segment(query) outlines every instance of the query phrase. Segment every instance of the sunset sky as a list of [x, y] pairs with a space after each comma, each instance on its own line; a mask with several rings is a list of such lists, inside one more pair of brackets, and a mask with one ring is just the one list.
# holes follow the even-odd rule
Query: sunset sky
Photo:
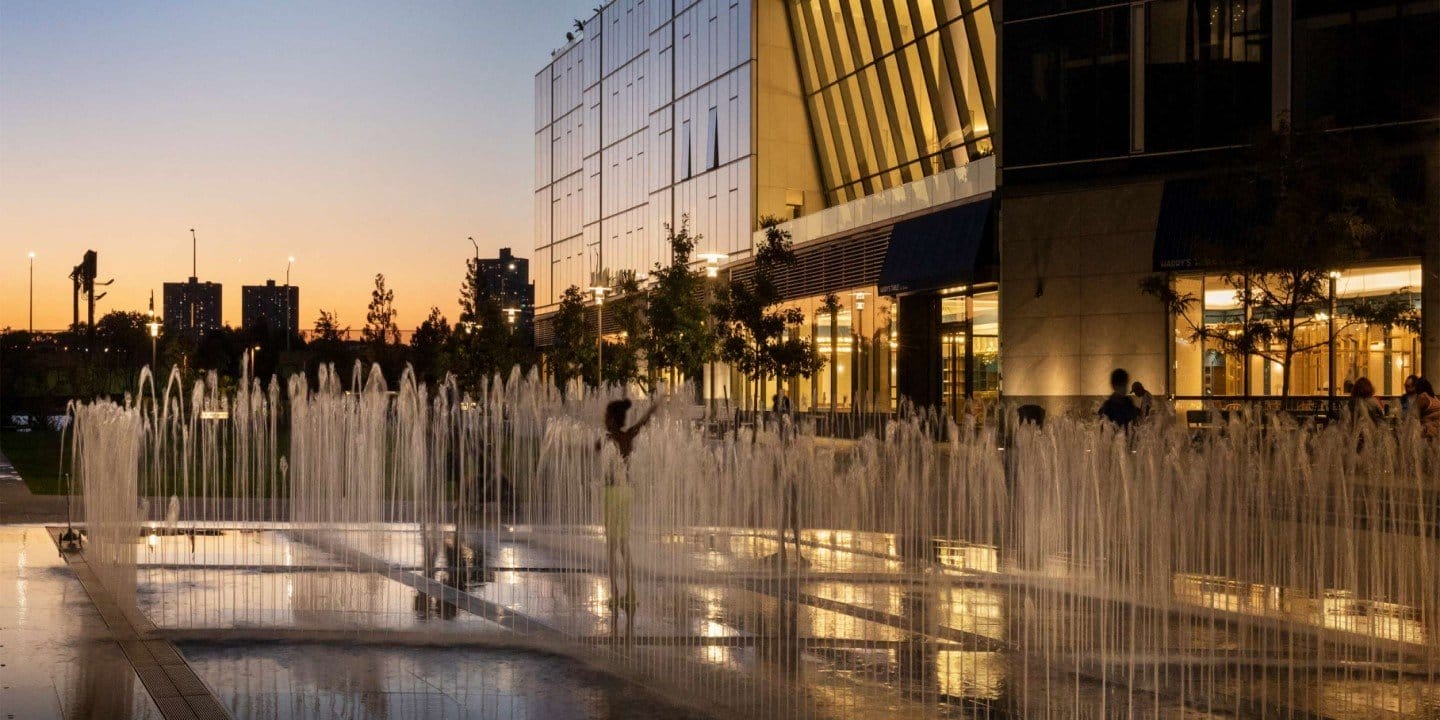
[[0, 326], [26, 326], [28, 252], [35, 251], [35, 328], [62, 329], [70, 319], [70, 269], [88, 248], [99, 252], [101, 279], [116, 279], [96, 312], [145, 308], [151, 290], [191, 275], [190, 227], [199, 235], [199, 278], [224, 283], [225, 321], [240, 324], [240, 285], [283, 280], [287, 255], [298, 257], [291, 280], [301, 288], [301, 322], [308, 327], [320, 308], [339, 311], [342, 323], [361, 327], [374, 273], [383, 272], [394, 290], [402, 329], [412, 329], [437, 304], [452, 320], [472, 234], [486, 255], [505, 245], [528, 257], [532, 244], [533, 78], [575, 19], [596, 5], [583, 0], [343, 1], [116, 3], [0, 0]]

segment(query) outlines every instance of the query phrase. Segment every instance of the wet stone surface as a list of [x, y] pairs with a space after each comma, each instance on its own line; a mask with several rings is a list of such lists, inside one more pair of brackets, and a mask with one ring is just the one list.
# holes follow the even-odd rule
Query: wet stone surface
[[0, 603], [0, 720], [24, 720], [54, 718], [108, 718], [146, 720], [162, 716], [77, 579], [68, 568], [47, 531], [41, 526], [0, 526]]
[[452, 649], [448, 648], [333, 644], [233, 644], [187, 643], [180, 646], [189, 663], [235, 717], [281, 720], [318, 717], [369, 718], [452, 718], [508, 720], [678, 720], [708, 717], [674, 705], [635, 685], [595, 671], [567, 658], [520, 650], [482, 648]]

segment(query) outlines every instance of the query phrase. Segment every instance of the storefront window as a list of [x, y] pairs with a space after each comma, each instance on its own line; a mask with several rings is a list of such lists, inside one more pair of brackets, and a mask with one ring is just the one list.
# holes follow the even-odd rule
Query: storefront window
[[[896, 406], [895, 379], [895, 354], [898, 349], [898, 312], [893, 299], [878, 296], [876, 287], [871, 286], [836, 291], [841, 308], [833, 316], [823, 310], [824, 296], [811, 296], [787, 302], [785, 306], [799, 308], [807, 320], [789, 331], [809, 341], [826, 361], [824, 368], [810, 378], [795, 378], [787, 384], [786, 391], [794, 409], [801, 412], [865, 412], [892, 412]], [[766, 399], [773, 393], [773, 383], [766, 391]], [[734, 380], [738, 385], [746, 382], [737, 376]]]
[[[1349, 385], [1362, 376], [1370, 379], [1381, 396], [1402, 393], [1403, 377], [1413, 372], [1419, 361], [1420, 338], [1408, 320], [1419, 319], [1421, 275], [1419, 265], [1404, 265], [1352, 268], [1336, 273], [1333, 304], [1327, 296], [1313, 311], [1295, 319], [1296, 331], [1289, 364], [1289, 396], [1329, 396], [1331, 380], [1331, 333], [1333, 327], [1336, 395], [1346, 394]], [[1173, 386], [1178, 397], [1199, 400], [1210, 397], [1279, 396], [1285, 395], [1286, 345], [1275, 341], [1245, 356], [1224, 338], [1241, 336], [1248, 318], [1263, 323], [1265, 310], [1262, 302], [1251, 299], [1248, 309], [1243, 289], [1219, 275], [1177, 277], [1175, 290], [1196, 300], [1186, 314], [1173, 317]], [[1362, 309], [1382, 301], [1395, 303], [1410, 316], [1389, 324], [1365, 322]], [[1203, 336], [1195, 331], [1203, 326]]]
[[941, 297], [941, 316], [940, 353], [942, 404], [956, 419], [977, 400], [981, 405], [998, 400], [1000, 387], [998, 291], [991, 291]]

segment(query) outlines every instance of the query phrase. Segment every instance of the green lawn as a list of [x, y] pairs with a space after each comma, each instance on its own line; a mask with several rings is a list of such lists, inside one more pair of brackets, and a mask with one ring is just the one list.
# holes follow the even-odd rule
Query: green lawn
[[0, 450], [10, 461], [34, 494], [64, 494], [64, 486], [59, 474], [59, 457], [61, 434], [57, 432], [40, 431], [28, 432], [2, 431], [0, 435]]

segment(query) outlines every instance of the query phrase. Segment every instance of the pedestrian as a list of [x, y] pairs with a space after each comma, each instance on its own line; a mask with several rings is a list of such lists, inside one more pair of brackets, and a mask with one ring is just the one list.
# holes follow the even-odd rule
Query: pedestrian
[[789, 415], [791, 408], [791, 403], [786, 393], [781, 389], [776, 392], [772, 397], [772, 412], [778, 415]]
[[1128, 429], [1140, 416], [1139, 409], [1127, 393], [1130, 377], [1127, 371], [1121, 368], [1117, 368], [1110, 374], [1111, 395], [1102, 403], [1097, 414], [1122, 429]]
[[1416, 374], [1411, 374], [1404, 379], [1403, 386], [1404, 392], [1400, 398], [1399, 403], [1401, 416], [1415, 411], [1415, 404], [1416, 382], [1419, 378]]
[[1156, 409], [1156, 402], [1154, 396], [1143, 385], [1140, 381], [1136, 381], [1131, 384], [1131, 393], [1133, 397], [1133, 401], [1139, 411], [1140, 418], [1149, 418]]
[[[627, 611], [633, 613], [636, 603], [633, 586], [631, 554], [628, 542], [633, 498], [633, 490], [628, 477], [628, 463], [636, 436], [648, 424], [659, 404], [653, 403], [634, 425], [626, 428], [625, 422], [632, 403], [628, 398], [607, 403], [604, 418], [606, 437], [602, 442], [602, 459], [604, 471], [603, 506], [603, 520], [609, 563], [610, 604], [612, 608], [623, 605]], [[617, 556], [623, 560], [626, 590], [623, 596], [618, 592], [616, 574]]]
[[1415, 380], [1415, 410], [1421, 423], [1422, 433], [1425, 438], [1433, 440], [1440, 437], [1440, 399], [1437, 399], [1433, 386], [1427, 379], [1420, 377]]
[[1355, 419], [1365, 417], [1374, 422], [1378, 422], [1384, 419], [1385, 409], [1375, 394], [1375, 388], [1372, 381], [1367, 377], [1360, 377], [1354, 381], [1351, 392], [1352, 414]]

